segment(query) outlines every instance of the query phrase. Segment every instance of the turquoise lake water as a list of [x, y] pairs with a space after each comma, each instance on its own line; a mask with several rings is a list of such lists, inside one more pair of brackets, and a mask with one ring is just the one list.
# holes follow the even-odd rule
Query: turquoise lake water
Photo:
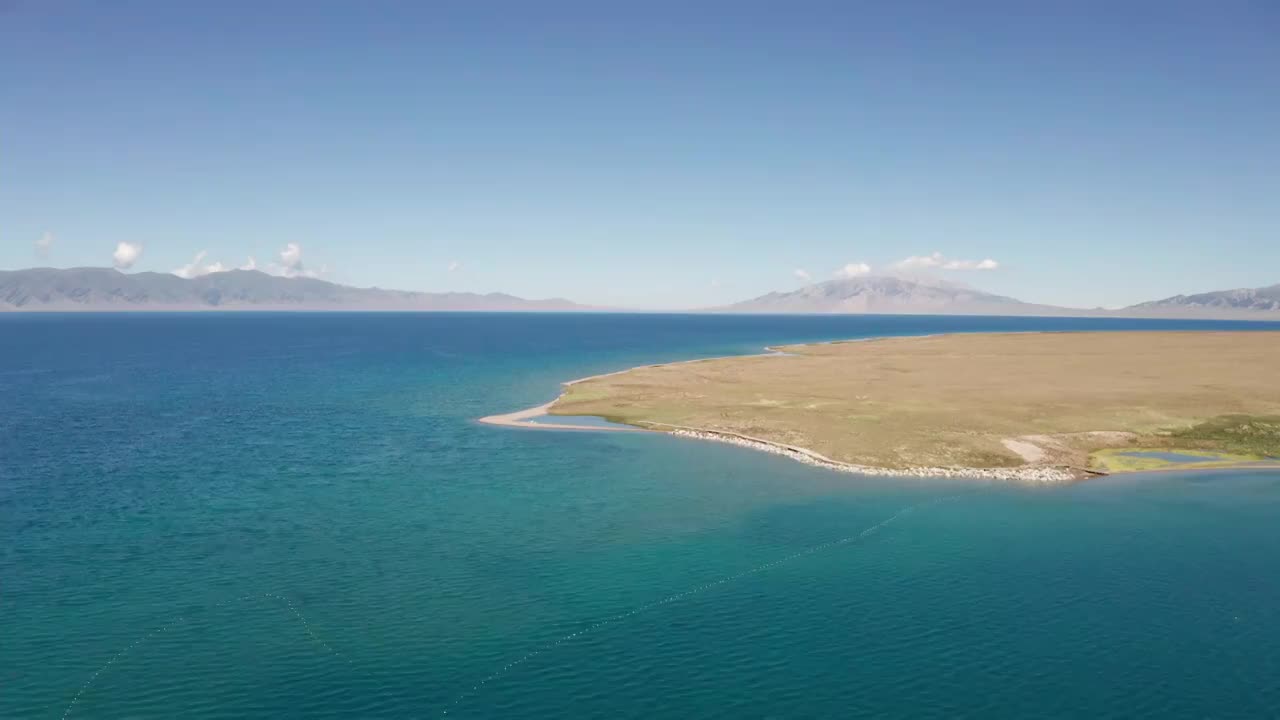
[[644, 434], [514, 430], [480, 425], [473, 418], [546, 402], [563, 380], [640, 364], [748, 352], [780, 342], [955, 331], [1228, 327], [1280, 329], [1280, 325], [1006, 318], [386, 314], [0, 316], [0, 718], [354, 718], [1277, 717], [1280, 702], [1280, 472], [1259, 470], [1136, 475], [1050, 488], [863, 477], [831, 472], [732, 446]]

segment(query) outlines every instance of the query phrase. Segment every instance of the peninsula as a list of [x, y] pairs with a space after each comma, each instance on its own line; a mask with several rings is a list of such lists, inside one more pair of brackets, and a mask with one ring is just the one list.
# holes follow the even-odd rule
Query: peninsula
[[962, 476], [1051, 481], [1136, 470], [1220, 467], [1280, 462], [1280, 332], [1141, 332], [978, 334], [888, 338], [780, 347], [776, 353], [647, 366], [568, 383], [563, 395], [544, 409], [551, 415], [596, 416], [629, 426], [745, 445], [840, 469], [878, 474]]

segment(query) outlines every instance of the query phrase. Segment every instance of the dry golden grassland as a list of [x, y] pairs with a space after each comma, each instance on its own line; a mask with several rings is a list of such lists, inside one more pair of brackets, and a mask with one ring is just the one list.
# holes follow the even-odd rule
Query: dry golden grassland
[[882, 339], [778, 348], [786, 354], [719, 359], [639, 368], [574, 384], [551, 408], [552, 414], [601, 416], [614, 421], [661, 430], [676, 426], [732, 432], [807, 448], [842, 462], [889, 468], [929, 466], [1010, 467], [1025, 465], [1088, 465], [1092, 452], [1109, 448], [1175, 448], [1225, 451], [1249, 460], [1280, 455], [1280, 332], [1091, 332], [1085, 333], [974, 334]]

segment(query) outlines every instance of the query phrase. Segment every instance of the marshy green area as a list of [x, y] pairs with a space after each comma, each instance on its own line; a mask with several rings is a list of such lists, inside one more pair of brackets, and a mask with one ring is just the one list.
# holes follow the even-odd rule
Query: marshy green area
[[1255, 464], [1280, 464], [1280, 416], [1254, 416], [1237, 414], [1217, 417], [1190, 427], [1153, 434], [1140, 440], [1147, 446], [1139, 447], [1101, 449], [1091, 454], [1090, 463], [1092, 469], [1107, 472], [1124, 472], [1185, 469], [1206, 469]]
[[[1229, 452], [1280, 458], [1280, 415], [1255, 416], [1243, 415], [1224, 415], [1185, 429], [1173, 431], [1169, 435], [1170, 443], [1184, 447], [1221, 449]], [[1280, 385], [1280, 371], [1275, 382]]]

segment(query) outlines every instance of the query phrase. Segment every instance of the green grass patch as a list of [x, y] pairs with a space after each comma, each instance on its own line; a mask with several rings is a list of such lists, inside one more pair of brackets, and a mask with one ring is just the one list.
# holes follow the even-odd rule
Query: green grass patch
[[[602, 389], [576, 386], [569, 386], [564, 393], [564, 402], [587, 402], [599, 400], [609, 397], [609, 393]], [[552, 414], [559, 414], [553, 408]]]
[[1280, 416], [1223, 415], [1188, 428], [1173, 431], [1168, 434], [1171, 445], [1197, 447], [1265, 458], [1280, 458]]

